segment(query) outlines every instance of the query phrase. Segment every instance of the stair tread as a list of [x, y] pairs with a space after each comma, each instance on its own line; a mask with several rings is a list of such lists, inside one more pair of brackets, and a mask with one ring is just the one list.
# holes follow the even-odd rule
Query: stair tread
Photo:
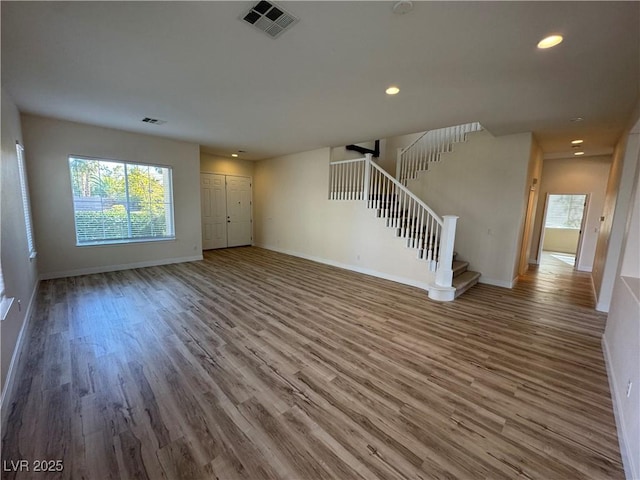
[[480, 272], [470, 271], [469, 270], [458, 276], [453, 279], [452, 286], [455, 287], [455, 293], [454, 297], [456, 298], [464, 293], [473, 286], [478, 283], [478, 280], [481, 276]]
[[469, 262], [454, 260], [452, 264], [452, 266], [453, 276], [456, 277], [462, 274], [467, 271], [467, 267], [469, 266]]
[[478, 280], [482, 273], [468, 270], [463, 273], [457, 276], [453, 279], [452, 286], [457, 289], [461, 289], [473, 282]]

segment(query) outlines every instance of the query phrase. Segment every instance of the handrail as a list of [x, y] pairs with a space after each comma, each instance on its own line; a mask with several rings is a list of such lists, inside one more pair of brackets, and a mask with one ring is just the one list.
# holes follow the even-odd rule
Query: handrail
[[349, 163], [355, 163], [359, 162], [364, 161], [366, 160], [366, 156], [365, 158], [351, 159], [347, 160], [335, 161], [330, 162], [330, 165], [344, 164]]
[[401, 149], [399, 154], [401, 155], [410, 149], [417, 143], [425, 136], [430, 132], [434, 130], [427, 130], [410, 144], [406, 147]]
[[452, 284], [453, 272], [452, 268], [456, 223], [458, 217], [449, 215], [440, 217], [427, 205], [404, 185], [374, 162], [371, 154], [366, 154], [364, 158], [331, 162], [329, 168], [329, 186], [328, 199], [333, 200], [364, 200], [367, 207], [376, 210], [379, 217], [386, 219], [387, 226], [396, 229], [396, 236], [407, 238], [407, 247], [418, 249], [418, 258], [427, 262], [429, 270], [435, 272], [433, 298], [444, 299], [444, 294], [436, 293], [446, 291], [452, 300]]
[[374, 162], [371, 157], [371, 154], [367, 154], [364, 158], [346, 160], [330, 162], [330, 165], [336, 165], [368, 161], [371, 166], [377, 170], [398, 188], [415, 201], [419, 205], [423, 208], [441, 225], [443, 224], [443, 219], [439, 216], [427, 205], [404, 185]]
[[419, 198], [405, 186], [374, 162], [371, 162], [371, 165], [381, 173], [397, 187], [401, 190], [411, 198], [419, 205], [423, 208], [442, 226], [444, 222], [443, 219], [439, 216], [427, 205]]

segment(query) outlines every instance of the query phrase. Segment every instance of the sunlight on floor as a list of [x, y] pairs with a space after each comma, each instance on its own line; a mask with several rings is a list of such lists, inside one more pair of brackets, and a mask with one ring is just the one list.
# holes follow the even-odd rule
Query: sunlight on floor
[[560, 253], [551, 253], [550, 255], [555, 258], [571, 266], [575, 266], [575, 255]]

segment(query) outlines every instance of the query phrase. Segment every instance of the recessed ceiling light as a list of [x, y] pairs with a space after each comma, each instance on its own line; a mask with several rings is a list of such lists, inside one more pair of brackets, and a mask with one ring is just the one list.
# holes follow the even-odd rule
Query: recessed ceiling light
[[582, 144], [583, 142], [583, 140], [581, 139], [577, 139], [570, 142], [574, 145]]
[[563, 37], [560, 35], [552, 35], [545, 38], [538, 42], [537, 47], [541, 49], [547, 49], [555, 46], [559, 44], [563, 41]]
[[582, 117], [575, 117], [570, 119], [571, 122], [580, 122], [584, 120], [584, 118]]
[[574, 152], [574, 155], [577, 156], [584, 155], [584, 152], [582, 151], [578, 151], [580, 152]]
[[235, 158], [236, 157], [238, 157], [238, 154], [237, 153], [233, 153], [231, 156]]
[[385, 92], [389, 95], [395, 95], [399, 93], [399, 88], [395, 86], [391, 86], [387, 88]]

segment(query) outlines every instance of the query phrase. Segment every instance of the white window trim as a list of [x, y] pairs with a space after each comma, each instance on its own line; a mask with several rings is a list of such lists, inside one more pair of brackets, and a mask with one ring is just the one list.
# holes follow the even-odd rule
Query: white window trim
[[[171, 234], [166, 236], [158, 237], [142, 237], [110, 239], [101, 239], [97, 240], [80, 242], [78, 239], [78, 228], [76, 222], [76, 209], [75, 202], [73, 202], [74, 216], [74, 227], [76, 239], [76, 247], [81, 247], [112, 246], [153, 242], [176, 241], [175, 220], [175, 200], [173, 190], [173, 167], [170, 165], [156, 164], [144, 162], [137, 162], [101, 157], [93, 157], [89, 156], [72, 154], [68, 156], [69, 166], [71, 159], [111, 162], [124, 164], [126, 170], [126, 166], [143, 166], [163, 168], [169, 170], [169, 180], [171, 200], [169, 205], [170, 209], [169, 213], [171, 220]], [[73, 173], [70, 168], [70, 174], [73, 183]], [[73, 186], [72, 188], [72, 200], [73, 198]]]
[[0, 262], [0, 321], [4, 321], [7, 316], [13, 302], [14, 298], [5, 296], [5, 290], [2, 269], [1, 260]]
[[16, 142], [17, 157], [23, 207], [23, 212], [25, 221], [26, 235], [30, 259], [35, 258], [37, 254], [34, 241], [32, 216], [31, 209], [25, 160], [24, 153], [24, 147], [18, 142]]

